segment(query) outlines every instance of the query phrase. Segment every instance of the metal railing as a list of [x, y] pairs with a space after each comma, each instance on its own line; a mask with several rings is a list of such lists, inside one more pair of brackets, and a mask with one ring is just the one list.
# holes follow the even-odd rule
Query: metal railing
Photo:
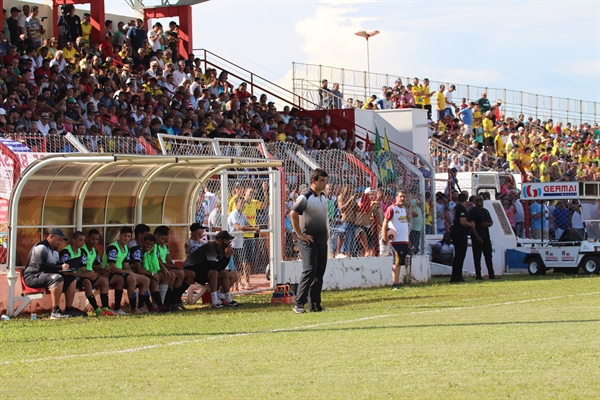
[[[480, 98], [482, 92], [486, 92], [489, 100], [493, 103], [498, 99], [502, 101], [502, 111], [505, 116], [516, 117], [520, 114], [544, 120], [550, 118], [563, 121], [581, 124], [586, 122], [593, 123], [598, 121], [598, 114], [600, 110], [600, 104], [596, 102], [535, 94], [514, 90], [459, 84], [455, 84], [456, 88], [452, 101], [458, 105], [463, 97], [468, 101], [475, 101]], [[413, 78], [377, 73], [368, 74], [364, 71], [351, 70], [320, 65], [297, 63], [293, 62], [293, 91], [298, 97], [310, 99], [315, 97], [309, 92], [315, 92], [314, 86], [318, 87], [323, 79], [327, 79], [330, 85], [337, 82], [345, 98], [364, 99], [373, 94], [380, 95], [382, 86], [393, 86], [394, 81], [400, 77], [403, 84], [413, 83]], [[452, 82], [446, 82], [430, 81], [430, 91], [438, 90], [440, 84], [445, 84], [447, 89]], [[435, 98], [432, 96], [432, 104], [435, 105]]]

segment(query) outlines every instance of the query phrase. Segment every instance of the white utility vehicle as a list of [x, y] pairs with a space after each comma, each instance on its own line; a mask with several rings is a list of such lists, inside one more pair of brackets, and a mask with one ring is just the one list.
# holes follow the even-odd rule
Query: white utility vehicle
[[565, 229], [560, 238], [556, 240], [545, 238], [536, 240], [532, 239], [520, 239], [518, 250], [526, 252], [524, 262], [530, 275], [544, 275], [549, 268], [557, 272], [570, 273], [577, 273], [580, 268], [587, 274], [600, 274], [600, 243], [599, 239], [600, 205], [598, 201], [600, 182], [553, 182], [551, 183], [522, 183], [522, 200], [577, 200], [580, 206], [578, 211], [584, 220], [584, 232], [576, 229]]

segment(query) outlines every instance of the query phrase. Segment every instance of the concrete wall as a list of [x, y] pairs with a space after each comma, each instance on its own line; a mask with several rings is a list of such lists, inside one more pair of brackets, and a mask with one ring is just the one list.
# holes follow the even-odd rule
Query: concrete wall
[[[375, 133], [376, 126], [382, 139], [385, 131], [390, 141], [402, 146], [416, 153], [424, 155], [429, 155], [427, 120], [427, 114], [425, 110], [415, 109], [379, 110], [380, 111], [361, 110], [355, 109], [355, 123]], [[371, 141], [376, 138], [370, 137]]]
[[[340, 289], [365, 288], [386, 286], [392, 284], [391, 272], [392, 262], [392, 257], [370, 257], [366, 258], [356, 258], [328, 259], [327, 268], [324, 278], [324, 289]], [[302, 272], [302, 266], [301, 261], [283, 261], [281, 266], [282, 270], [277, 279], [279, 283], [298, 283]], [[414, 283], [423, 283], [430, 281], [429, 261], [427, 256], [414, 256], [412, 259], [412, 275]], [[406, 276], [406, 270], [402, 267], [401, 277]]]

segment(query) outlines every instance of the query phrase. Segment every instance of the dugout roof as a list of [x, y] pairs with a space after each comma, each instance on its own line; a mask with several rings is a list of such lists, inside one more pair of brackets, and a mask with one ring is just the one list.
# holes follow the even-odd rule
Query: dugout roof
[[99, 229], [107, 241], [123, 225], [134, 225], [141, 222], [151, 225], [189, 225], [194, 219], [198, 193], [210, 177], [222, 170], [238, 168], [273, 168], [282, 166], [280, 161], [237, 157], [209, 156], [121, 155], [73, 154], [50, 155], [34, 162], [21, 174], [12, 191], [9, 206], [8, 225], [9, 237], [9, 276], [15, 274], [17, 251], [23, 263], [31, 246], [54, 227], [62, 228], [67, 235], [75, 230]]

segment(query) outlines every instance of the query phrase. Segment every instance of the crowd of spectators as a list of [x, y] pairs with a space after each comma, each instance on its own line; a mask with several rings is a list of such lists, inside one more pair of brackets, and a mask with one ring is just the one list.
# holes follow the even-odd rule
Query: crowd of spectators
[[[229, 81], [228, 72], [201, 68], [201, 60], [192, 54], [181, 54], [178, 50], [180, 41], [177, 24], [171, 21], [167, 30], [157, 21], [147, 33], [142, 19], [116, 23], [116, 28], [110, 20], [105, 22], [102, 42], [91, 42], [92, 27], [89, 14], [84, 14], [82, 20], [76, 15], [74, 6], [65, 6], [59, 25], [58, 37], [47, 37], [38, 18], [39, 9], [26, 4], [20, 9], [14, 6], [5, 20], [4, 34], [0, 34], [0, 129], [5, 134], [32, 145], [34, 137], [53, 138], [70, 132], [93, 151], [98, 149], [97, 143], [102, 138], [143, 138], [150, 144], [158, 147], [157, 138], [159, 133], [204, 138], [262, 138], [268, 141], [295, 142], [310, 152], [321, 149], [360, 150], [363, 146], [355, 146], [352, 132], [326, 129], [322, 120], [314, 121], [298, 116], [299, 109], [287, 107], [279, 110], [264, 94], [259, 97], [252, 95], [244, 81], [234, 87]], [[61, 151], [61, 148], [48, 148], [37, 151]]]
[[554, 181], [585, 181], [600, 180], [600, 126], [596, 123], [575, 123], [538, 119], [520, 114], [517, 118], [505, 117], [502, 108], [502, 100], [490, 101], [485, 91], [475, 102], [462, 97], [460, 103], [455, 97], [456, 85], [442, 85], [436, 90], [431, 90], [428, 79], [414, 78], [413, 83], [404, 86], [401, 79], [397, 79], [392, 87], [383, 86], [380, 94], [371, 96], [364, 102], [358, 99], [344, 98], [336, 82], [330, 90], [327, 80], [323, 80], [319, 89], [320, 107], [328, 109], [343, 108], [373, 109], [378, 110], [412, 108], [426, 109], [428, 113], [431, 144], [430, 148], [433, 164], [438, 172], [446, 172], [453, 167], [459, 172], [486, 170], [509, 171], [516, 174], [526, 173], [529, 181], [549, 182]]

